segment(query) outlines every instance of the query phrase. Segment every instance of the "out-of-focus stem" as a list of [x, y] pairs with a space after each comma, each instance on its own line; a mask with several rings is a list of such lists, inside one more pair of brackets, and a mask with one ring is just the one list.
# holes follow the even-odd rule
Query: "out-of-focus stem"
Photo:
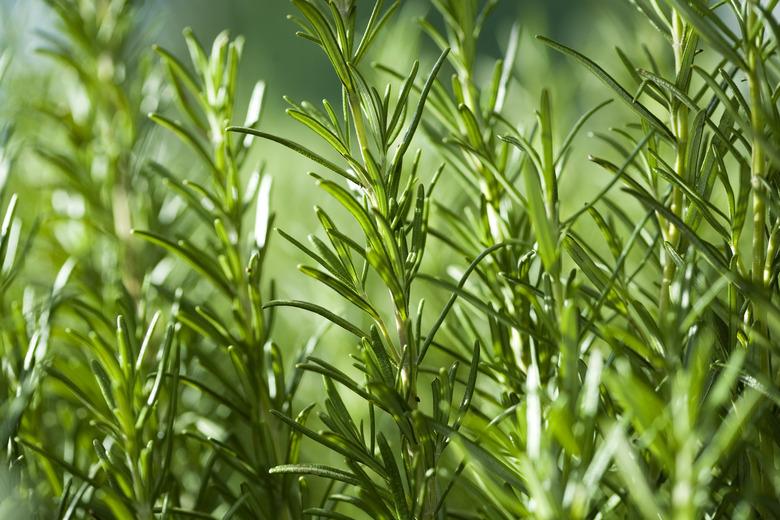
[[[751, 117], [751, 126], [754, 137], [752, 144], [751, 171], [753, 198], [752, 276], [753, 282], [762, 287], [766, 286], [764, 273], [767, 254], [766, 225], [766, 197], [764, 179], [765, 154], [760, 140], [763, 130], [761, 82], [759, 76], [759, 68], [761, 57], [761, 49], [762, 31], [757, 28], [758, 19], [754, 10], [749, 8], [748, 12], [747, 27], [748, 35], [753, 35], [754, 40], [749, 42], [748, 57], [748, 75]], [[755, 330], [762, 333], [766, 326], [766, 318], [764, 310], [760, 304], [754, 306]], [[769, 372], [769, 354], [767, 350], [759, 361], [763, 371]]]
[[[677, 175], [684, 179], [686, 175], [686, 160], [688, 141], [689, 112], [687, 107], [678, 101], [673, 101], [671, 113], [671, 121], [676, 140], [675, 170]], [[675, 62], [675, 71], [678, 78], [684, 71], [682, 70], [686, 43], [685, 40], [686, 26], [679, 13], [674, 11], [672, 21], [673, 47]], [[659, 305], [660, 315], [664, 316], [670, 300], [670, 287], [676, 271], [676, 265], [670, 255], [665, 254]], [[681, 217], [683, 213], [684, 197], [679, 187], [675, 186], [673, 189], [670, 210], [676, 217]], [[665, 239], [674, 247], [678, 245], [680, 236], [678, 227], [669, 222]]]
[[[766, 216], [767, 208], [764, 178], [765, 174], [765, 155], [761, 141], [764, 127], [762, 94], [759, 73], [763, 35], [763, 29], [758, 26], [759, 21], [753, 6], [748, 6], [748, 14], [746, 23], [748, 42], [748, 74], [751, 126], [753, 137], [752, 141], [751, 174], [753, 199], [752, 280], [761, 287], [766, 287], [765, 265], [768, 260], [766, 233]], [[754, 334], [768, 335], [765, 307], [759, 303], [753, 306], [754, 321], [752, 325]], [[758, 358], [758, 363], [762, 372], [773, 378], [769, 349], [760, 349], [751, 341], [753, 348], [750, 355]], [[765, 492], [771, 492], [772, 487], [771, 476], [762, 471], [764, 466], [758, 461], [750, 466], [757, 474], [757, 478]], [[760, 447], [761, 457], [766, 461], [774, 461], [774, 446], [771, 438], [766, 438], [762, 431], [760, 438]], [[770, 247], [774, 247], [774, 235]]]
[[[761, 143], [758, 139], [754, 139], [752, 144], [751, 170], [753, 190], [753, 236], [752, 251], [753, 255], [752, 274], [754, 282], [763, 285], [763, 272], [766, 250], [765, 228], [766, 222], [766, 209], [765, 194], [763, 182], [764, 171], [764, 153]], [[759, 137], [763, 131], [761, 86], [758, 71], [758, 62], [760, 58], [760, 40], [751, 43], [748, 59], [749, 70], [748, 75], [751, 111], [751, 125], [754, 136]], [[755, 14], [751, 9], [748, 24], [750, 31], [756, 22]]]

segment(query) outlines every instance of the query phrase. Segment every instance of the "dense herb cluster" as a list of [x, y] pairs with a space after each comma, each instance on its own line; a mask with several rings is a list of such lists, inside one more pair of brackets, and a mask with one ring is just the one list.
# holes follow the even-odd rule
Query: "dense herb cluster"
[[[292, 0], [300, 35], [324, 52], [342, 96], [316, 104], [288, 99], [288, 115], [306, 130], [305, 138], [288, 138], [261, 123], [265, 83], [256, 82], [245, 111], [238, 109], [239, 66], [244, 40], [221, 32], [208, 50], [186, 29], [187, 60], [159, 47], [146, 51], [141, 5], [133, 0], [46, 0], [58, 21], [56, 34], [44, 33], [41, 54], [54, 63], [68, 89], [56, 88], [35, 104], [36, 121], [46, 121], [47, 133], [18, 137], [12, 121], [0, 121], [0, 171], [4, 216], [0, 230], [0, 376], [3, 516], [47, 518], [321, 518], [430, 519], [459, 518], [772, 518], [780, 516], [780, 381], [777, 342], [780, 332], [780, 188], [780, 35], [775, 0], [630, 0], [661, 36], [664, 55], [633, 57], [619, 48], [614, 69], [546, 36], [535, 42], [571, 60], [602, 83], [610, 97], [573, 116], [555, 111], [556, 83], [541, 91], [534, 117], [528, 99], [510, 103], [518, 81], [519, 24], [512, 25], [504, 56], [486, 69], [478, 45], [497, 0], [434, 0], [419, 29], [438, 50], [438, 60], [403, 71], [394, 63], [368, 63], [402, 3], [376, 0], [369, 12], [355, 0]], [[286, 299], [267, 276], [274, 220], [271, 179], [251, 149], [256, 140], [270, 141], [310, 160], [324, 201], [313, 210], [319, 229], [305, 240], [283, 229], [277, 230], [308, 262], [297, 269], [321, 287], [305, 300]], [[562, 194], [581, 184], [585, 156], [608, 176], [593, 198], [564, 202]], [[273, 326], [280, 311], [323, 325], [302, 347]], [[622, 117], [620, 125], [593, 133], [596, 155], [584, 156], [579, 133], [607, 109]], [[51, 195], [52, 204], [37, 215], [19, 214], [19, 201], [36, 199], [35, 190]], [[317, 348], [323, 335], [343, 340], [344, 359]], [[300, 392], [304, 378], [323, 380], [322, 399]], [[0, 89], [8, 79], [9, 54], [0, 50]], [[352, 310], [341, 313], [327, 303], [334, 293]], [[44, 165], [48, 175], [32, 175], [31, 165]]]

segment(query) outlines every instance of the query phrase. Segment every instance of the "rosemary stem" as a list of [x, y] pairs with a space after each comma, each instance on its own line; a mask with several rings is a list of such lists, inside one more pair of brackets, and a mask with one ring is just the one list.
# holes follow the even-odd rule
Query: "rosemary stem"
[[[686, 160], [688, 141], [688, 133], [689, 113], [688, 108], [676, 100], [672, 102], [671, 121], [676, 140], [675, 173], [685, 181], [686, 175]], [[683, 72], [684, 62], [686, 25], [680, 14], [676, 10], [673, 14], [673, 47], [675, 62], [675, 72], [678, 79]], [[664, 252], [664, 261], [659, 306], [661, 318], [664, 319], [671, 299], [670, 291], [676, 270], [676, 265], [670, 254]], [[682, 217], [684, 209], [684, 194], [678, 186], [673, 186], [672, 199], [670, 209], [675, 216]], [[677, 247], [680, 239], [679, 230], [671, 221], [667, 227], [666, 239], [672, 247]]]

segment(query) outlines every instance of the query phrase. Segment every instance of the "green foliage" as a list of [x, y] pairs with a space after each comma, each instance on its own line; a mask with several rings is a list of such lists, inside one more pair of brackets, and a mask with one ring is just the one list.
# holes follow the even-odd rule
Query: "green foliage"
[[[0, 230], [0, 436], [4, 449], [0, 513], [38, 518], [356, 518], [426, 520], [450, 518], [773, 518], [780, 515], [778, 335], [780, 331], [780, 190], [780, 129], [777, 1], [631, 0], [662, 43], [640, 56], [619, 48], [613, 64], [541, 35], [532, 42], [598, 82], [611, 99], [588, 100], [584, 113], [569, 113], [554, 79], [529, 101], [532, 68], [516, 65], [523, 53], [519, 22], [510, 28], [503, 55], [490, 65], [480, 49], [498, 0], [435, 0], [418, 29], [437, 50], [428, 64], [368, 63], [396, 24], [409, 24], [402, 2], [339, 0], [291, 0], [299, 36], [322, 51], [341, 96], [317, 104], [286, 98], [288, 115], [304, 131], [292, 136], [262, 120], [266, 83], [254, 82], [245, 112], [240, 97], [240, 62], [245, 40], [222, 31], [206, 49], [189, 28], [183, 32], [188, 59], [160, 47], [141, 51], [145, 8], [132, 0], [47, 0], [58, 22], [39, 49], [63, 81], [54, 80], [34, 106], [42, 132], [29, 136], [0, 120], [0, 178], [5, 211]], [[252, 144], [258, 140], [310, 162], [321, 202], [313, 209], [318, 228], [304, 240], [295, 235], [312, 221], [298, 212], [292, 222]], [[276, 212], [284, 216], [277, 232], [307, 264], [297, 267], [314, 288], [301, 298], [289, 278], [277, 285], [270, 279]], [[294, 333], [277, 325], [279, 318], [311, 322], [319, 332], [299, 346]], [[8, 52], [0, 54], [0, 90], [14, 78]], [[582, 133], [593, 127], [587, 160], [582, 156]], [[594, 129], [606, 112], [614, 119], [609, 132]], [[25, 211], [38, 190], [42, 203], [36, 212]], [[605, 183], [584, 178], [599, 169], [607, 174]], [[7, 177], [19, 195], [7, 195]], [[37, 164], [47, 175], [27, 174]], [[309, 389], [321, 380], [321, 396]]]

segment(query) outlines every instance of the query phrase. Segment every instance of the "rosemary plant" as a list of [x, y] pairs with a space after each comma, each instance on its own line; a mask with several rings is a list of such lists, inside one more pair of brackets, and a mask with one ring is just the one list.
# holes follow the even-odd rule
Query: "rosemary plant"
[[[39, 52], [55, 61], [73, 97], [68, 100], [59, 97], [37, 104], [37, 113], [52, 131], [38, 137], [37, 154], [56, 174], [50, 184], [31, 178], [26, 186], [51, 195], [53, 214], [42, 209], [41, 237], [52, 251], [51, 260], [63, 265], [41, 297], [28, 286], [22, 299], [11, 304], [13, 321], [4, 328], [5, 342], [25, 358], [19, 366], [27, 387], [34, 383], [35, 393], [14, 433], [26, 451], [28, 476], [39, 494], [28, 497], [39, 515], [51, 514], [48, 495], [58, 496], [57, 517], [72, 518], [88, 503], [93, 510], [119, 518], [152, 518], [156, 501], [168, 488], [168, 472], [154, 470], [169, 457], [177, 386], [161, 380], [147, 386], [151, 333], [146, 331], [147, 306], [138, 300], [147, 267], [136, 265], [128, 241], [133, 189], [138, 188], [132, 158], [140, 138], [137, 113], [146, 76], [134, 50], [136, 4], [111, 0], [88, 5], [82, 2], [54, 1], [47, 3], [57, 16], [59, 34], [42, 33], [44, 43]], [[76, 410], [91, 420], [80, 423], [73, 414], [51, 429], [51, 406]], [[151, 364], [167, 366], [169, 349], [160, 349], [160, 360]], [[158, 411], [158, 398], [164, 388], [168, 406]], [[43, 367], [45, 378], [36, 369]]]
[[[394, 101], [390, 85], [381, 94], [358, 68], [398, 2], [392, 4], [383, 13], [383, 1], [376, 2], [366, 25], [358, 30], [356, 2], [331, 3], [327, 15], [318, 3], [300, 0], [293, 1], [302, 18], [292, 17], [304, 31], [300, 35], [321, 45], [342, 87], [342, 106], [339, 112], [326, 100], [321, 110], [308, 103], [294, 104], [287, 112], [323, 139], [340, 158], [337, 164], [290, 140], [249, 128], [235, 128], [231, 130], [276, 141], [304, 155], [347, 181], [349, 188], [312, 173], [319, 186], [344, 208], [363, 233], [360, 241], [340, 233], [338, 222], [320, 208], [315, 209], [329, 244], [311, 235], [312, 249], [282, 231], [283, 235], [319, 266], [299, 266], [299, 270], [341, 295], [371, 319], [369, 331], [312, 302], [274, 301], [268, 305], [298, 307], [319, 314], [358, 337], [360, 349], [357, 366], [365, 382], [360, 383], [335, 365], [311, 356], [303, 368], [324, 375], [327, 396], [325, 412], [319, 417], [329, 430], [320, 434], [287, 420], [291, 427], [345, 456], [349, 471], [315, 464], [279, 465], [271, 472], [323, 476], [344, 484], [354, 484], [359, 489], [357, 496], [331, 495], [309, 513], [327, 515], [336, 502], [345, 501], [374, 518], [436, 518], [444, 514], [443, 489], [436, 474], [447, 437], [434, 430], [417, 413], [421, 399], [420, 365], [423, 358], [422, 303], [415, 308], [411, 293], [427, 243], [430, 194], [442, 169], [435, 173], [427, 189], [420, 180], [420, 153], [412, 155], [409, 150], [423, 114], [425, 101], [447, 53], [443, 52], [421, 90], [420, 99], [413, 105], [410, 95], [419, 68], [416, 62]], [[454, 366], [432, 380], [432, 407], [429, 412], [448, 424], [450, 415], [440, 403], [452, 403], [456, 371]], [[368, 401], [369, 431], [356, 421], [343, 402], [336, 383]], [[383, 315], [383, 304], [369, 296], [366, 286], [370, 274], [377, 275], [391, 300], [392, 315]], [[397, 441], [378, 429], [377, 410], [390, 416], [396, 427]], [[474, 377], [453, 417], [458, 424], [468, 408]], [[476, 349], [471, 372], [475, 374], [479, 354]]]
[[[46, 518], [472, 519], [557, 518], [772, 518], [780, 516], [780, 466], [778, 344], [780, 329], [780, 196], [780, 81], [778, 0], [628, 0], [638, 24], [649, 24], [638, 53], [619, 41], [614, 58], [577, 51], [581, 44], [521, 36], [522, 19], [503, 27], [494, 12], [511, 12], [515, 4], [496, 0], [433, 0], [418, 32], [436, 51], [423, 59], [369, 64], [396, 24], [410, 24], [409, 10], [401, 1], [292, 0], [298, 36], [320, 49], [341, 96], [318, 104], [284, 98], [300, 131], [279, 129], [263, 118], [265, 83], [255, 81], [243, 111], [240, 65], [245, 40], [221, 32], [207, 51], [188, 28], [184, 32], [188, 61], [158, 46], [149, 51], [141, 28], [156, 5], [127, 0], [46, 0], [56, 15], [56, 32], [43, 32], [43, 50], [63, 77], [51, 80], [36, 107], [46, 128], [32, 136], [12, 121], [0, 121], [0, 183], [4, 212], [0, 235], [0, 433], [4, 456], [0, 513]], [[252, 148], [256, 138], [272, 142], [269, 152], [298, 153], [318, 170], [309, 174], [323, 198], [314, 210], [319, 229], [303, 240], [292, 229], [310, 221], [287, 207]], [[569, 110], [555, 73], [538, 93], [534, 67], [519, 66], [534, 44], [554, 69], [599, 81], [603, 98], [578, 100], [585, 113]], [[315, 286], [301, 300], [283, 265], [279, 295], [268, 273], [278, 265], [272, 234], [277, 214], [280, 234], [307, 263], [297, 267]], [[303, 318], [317, 334], [298, 349], [287, 325]], [[493, 36], [509, 35], [497, 60], [486, 57]], [[19, 83], [4, 81], [8, 53], [0, 54], [0, 90]], [[294, 176], [286, 155], [278, 155], [278, 172]], [[35, 189], [44, 195], [38, 212], [27, 210]], [[323, 381], [322, 396], [310, 391], [309, 379]], [[343, 313], [328, 303], [334, 294], [348, 307]], [[46, 176], [25, 174], [42, 165]]]
[[[184, 124], [156, 113], [149, 116], [153, 121], [176, 134], [196, 154], [209, 182], [201, 185], [199, 178], [178, 178], [157, 162], [149, 167], [163, 178], [170, 190], [205, 227], [205, 236], [200, 244], [181, 235], [169, 237], [137, 229], [134, 233], [185, 261], [210, 288], [203, 299], [175, 292], [176, 319], [191, 331], [189, 355], [197, 365], [181, 382], [194, 388], [220, 406], [230, 410], [221, 420], [225, 438], [214, 438], [192, 430], [183, 433], [212, 453], [203, 474], [195, 505], [196, 509], [211, 508], [215, 504], [230, 503], [232, 514], [242, 513], [254, 518], [301, 518], [301, 504], [297, 484], [288, 478], [271, 476], [268, 470], [280, 464], [297, 462], [299, 436], [269, 414], [276, 412], [295, 424], [306, 420], [310, 407], [293, 416], [293, 399], [302, 375], [296, 370], [287, 378], [281, 349], [270, 337], [273, 315], [263, 308], [263, 266], [268, 246], [268, 229], [273, 219], [270, 207], [271, 178], [255, 169], [248, 182], [241, 181], [252, 140], [238, 138], [224, 129], [234, 118], [239, 61], [244, 38], [230, 39], [226, 32], [217, 36], [208, 56], [190, 30], [185, 30], [185, 38], [195, 72], [194, 76], [171, 52], [156, 47], [167, 69], [179, 108], [188, 121]], [[244, 122], [250, 128], [260, 122], [265, 83], [259, 82], [254, 87]], [[255, 219], [246, 225], [247, 211], [255, 203]], [[316, 337], [303, 348], [304, 353], [312, 350], [316, 343]], [[215, 347], [221, 354], [221, 359], [214, 360]]]
[[[82, 289], [99, 301], [111, 300], [111, 296], [103, 293], [121, 284], [133, 295], [139, 295], [144, 276], [159, 258], [139, 248], [136, 242], [130, 240], [131, 223], [138, 218], [148, 219], [160, 200], [142, 174], [138, 157], [146, 143], [146, 125], [140, 107], [158, 103], [155, 76], [141, 50], [141, 30], [142, 16], [140, 2], [121, 0], [46, 0], [48, 5], [57, 17], [58, 33], [42, 32], [43, 43], [37, 52], [55, 62], [62, 79], [50, 87], [54, 90], [51, 96], [37, 107], [41, 118], [36, 122], [54, 129], [38, 140], [37, 153], [57, 174], [52, 185], [43, 187], [52, 191], [55, 224], [51, 226], [54, 240], [62, 249], [61, 256], [79, 258], [78, 269], [88, 282]], [[146, 204], [138, 200], [138, 193], [152, 199]]]

